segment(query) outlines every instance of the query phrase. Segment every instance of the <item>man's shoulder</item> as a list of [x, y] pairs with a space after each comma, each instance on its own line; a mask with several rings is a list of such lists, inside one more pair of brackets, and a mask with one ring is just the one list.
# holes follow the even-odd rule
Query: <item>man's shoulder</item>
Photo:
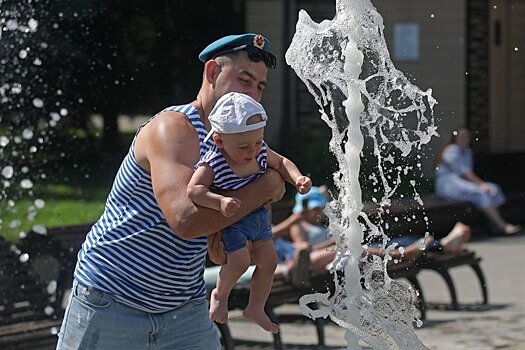
[[151, 129], [166, 129], [164, 128], [172, 129], [176, 129], [173, 131], [179, 131], [183, 130], [187, 127], [191, 127], [193, 130], [193, 125], [187, 116], [183, 112], [174, 110], [167, 110], [165, 109], [157, 114], [151, 121], [149, 124]]

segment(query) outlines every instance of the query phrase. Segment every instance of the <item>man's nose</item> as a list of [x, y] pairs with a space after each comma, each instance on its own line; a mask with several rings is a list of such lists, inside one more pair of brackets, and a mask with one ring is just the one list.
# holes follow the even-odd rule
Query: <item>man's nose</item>
[[249, 88], [247, 91], [243, 92], [247, 95], [251, 97], [258, 102], [260, 102], [262, 98], [262, 91], [256, 87], [252, 88]]

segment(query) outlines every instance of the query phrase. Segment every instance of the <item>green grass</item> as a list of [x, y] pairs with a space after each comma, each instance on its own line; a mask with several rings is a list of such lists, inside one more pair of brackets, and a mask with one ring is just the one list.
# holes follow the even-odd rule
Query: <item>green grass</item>
[[[20, 232], [29, 232], [34, 225], [42, 225], [48, 228], [62, 226], [92, 223], [98, 219], [103, 211], [107, 194], [110, 188], [109, 185], [105, 185], [95, 186], [91, 184], [82, 187], [82, 185], [52, 184], [41, 188], [35, 187], [35, 194], [31, 199], [27, 198], [21, 199], [15, 202], [15, 206], [9, 210], [2, 210], [0, 217], [2, 220], [2, 227], [0, 231], [0, 236], [10, 241], [15, 241], [18, 239]], [[28, 219], [29, 207], [33, 205], [35, 199], [41, 199], [45, 201], [45, 206], [37, 211], [36, 217], [32, 221]], [[21, 222], [20, 226], [11, 228], [10, 223], [17, 220]]]

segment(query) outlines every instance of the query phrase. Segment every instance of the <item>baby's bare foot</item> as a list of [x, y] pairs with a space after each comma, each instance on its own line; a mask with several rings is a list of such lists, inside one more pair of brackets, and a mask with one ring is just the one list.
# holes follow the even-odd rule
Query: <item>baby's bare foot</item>
[[217, 289], [214, 289], [211, 294], [210, 299], [210, 307], [209, 316], [211, 320], [220, 323], [226, 323], [228, 316], [228, 299], [222, 300], [219, 298]]
[[247, 307], [243, 312], [243, 316], [249, 321], [255, 323], [261, 327], [265, 330], [274, 334], [279, 332], [279, 326], [271, 321], [265, 313], [263, 309], [258, 309]]

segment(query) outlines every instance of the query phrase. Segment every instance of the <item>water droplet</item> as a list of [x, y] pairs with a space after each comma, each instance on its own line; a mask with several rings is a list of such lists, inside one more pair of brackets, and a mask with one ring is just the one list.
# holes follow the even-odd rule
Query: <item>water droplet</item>
[[13, 31], [18, 29], [18, 22], [16, 20], [12, 19], [11, 19], [6, 22], [6, 28], [9, 30]]
[[37, 148], [36, 146], [32, 146], [29, 148], [29, 152], [31, 153], [35, 153], [37, 152]]
[[33, 136], [33, 131], [29, 129], [24, 129], [22, 133], [22, 137], [27, 140], [31, 139]]
[[49, 316], [53, 315], [54, 313], [54, 308], [51, 306], [46, 306], [44, 310], [44, 313]]
[[23, 179], [20, 183], [20, 186], [24, 189], [29, 189], [33, 187], [33, 184], [31, 180], [27, 179]]
[[45, 207], [45, 201], [42, 199], [36, 199], [34, 202], [34, 204], [37, 209], [41, 209]]
[[497, 5], [494, 5], [493, 7], [496, 11], [498, 9]]
[[9, 143], [9, 139], [5, 136], [0, 136], [0, 146], [3, 147], [4, 147]]
[[32, 231], [38, 234], [43, 235], [47, 235], [47, 228], [43, 225], [34, 225], [32, 229]]
[[33, 60], [33, 64], [37, 66], [41, 66], [42, 65], [42, 61], [38, 58], [36, 58]]
[[514, 47], [514, 51], [516, 52], [520, 50], [519, 49], [518, 47]]
[[54, 112], [51, 112], [50, 115], [51, 119], [56, 122], [57, 120], [58, 122], [61, 118], [61, 117], [58, 113]]
[[44, 105], [44, 103], [42, 99], [38, 98], [34, 98], [33, 101], [33, 103], [34, 107], [38, 108], [42, 108]]
[[14, 170], [12, 166], [5, 166], [2, 170], [2, 172], [1, 173], [4, 178], [9, 179], [14, 175]]
[[431, 18], [435, 18], [435, 15], [433, 14], [430, 15]]
[[63, 117], [68, 115], [68, 110], [66, 108], [62, 108], [60, 111], [60, 115], [63, 116]]
[[419, 329], [423, 324], [423, 323], [419, 318], [416, 322], [416, 325]]
[[28, 25], [31, 31], [34, 32], [37, 30], [38, 25], [38, 21], [32, 18], [28, 21]]
[[22, 232], [19, 233], [19, 239], [23, 239], [27, 237], [27, 233], [22, 231]]
[[57, 335], [59, 330], [58, 329], [57, 327], [52, 327], [50, 330], [50, 331], [52, 335]]
[[11, 93], [14, 94], [20, 94], [22, 92], [22, 88], [21, 84], [15, 83], [11, 88]]
[[55, 280], [53, 280], [49, 282], [46, 289], [48, 294], [54, 294], [56, 292], [57, 288], [57, 281]]
[[18, 56], [20, 57], [18, 58], [24, 59], [26, 58], [28, 54], [27, 50], [21, 49], [23, 50], [20, 50]]
[[23, 263], [27, 262], [28, 260], [29, 262], [29, 255], [28, 253], [24, 253], [19, 256], [19, 261]]

